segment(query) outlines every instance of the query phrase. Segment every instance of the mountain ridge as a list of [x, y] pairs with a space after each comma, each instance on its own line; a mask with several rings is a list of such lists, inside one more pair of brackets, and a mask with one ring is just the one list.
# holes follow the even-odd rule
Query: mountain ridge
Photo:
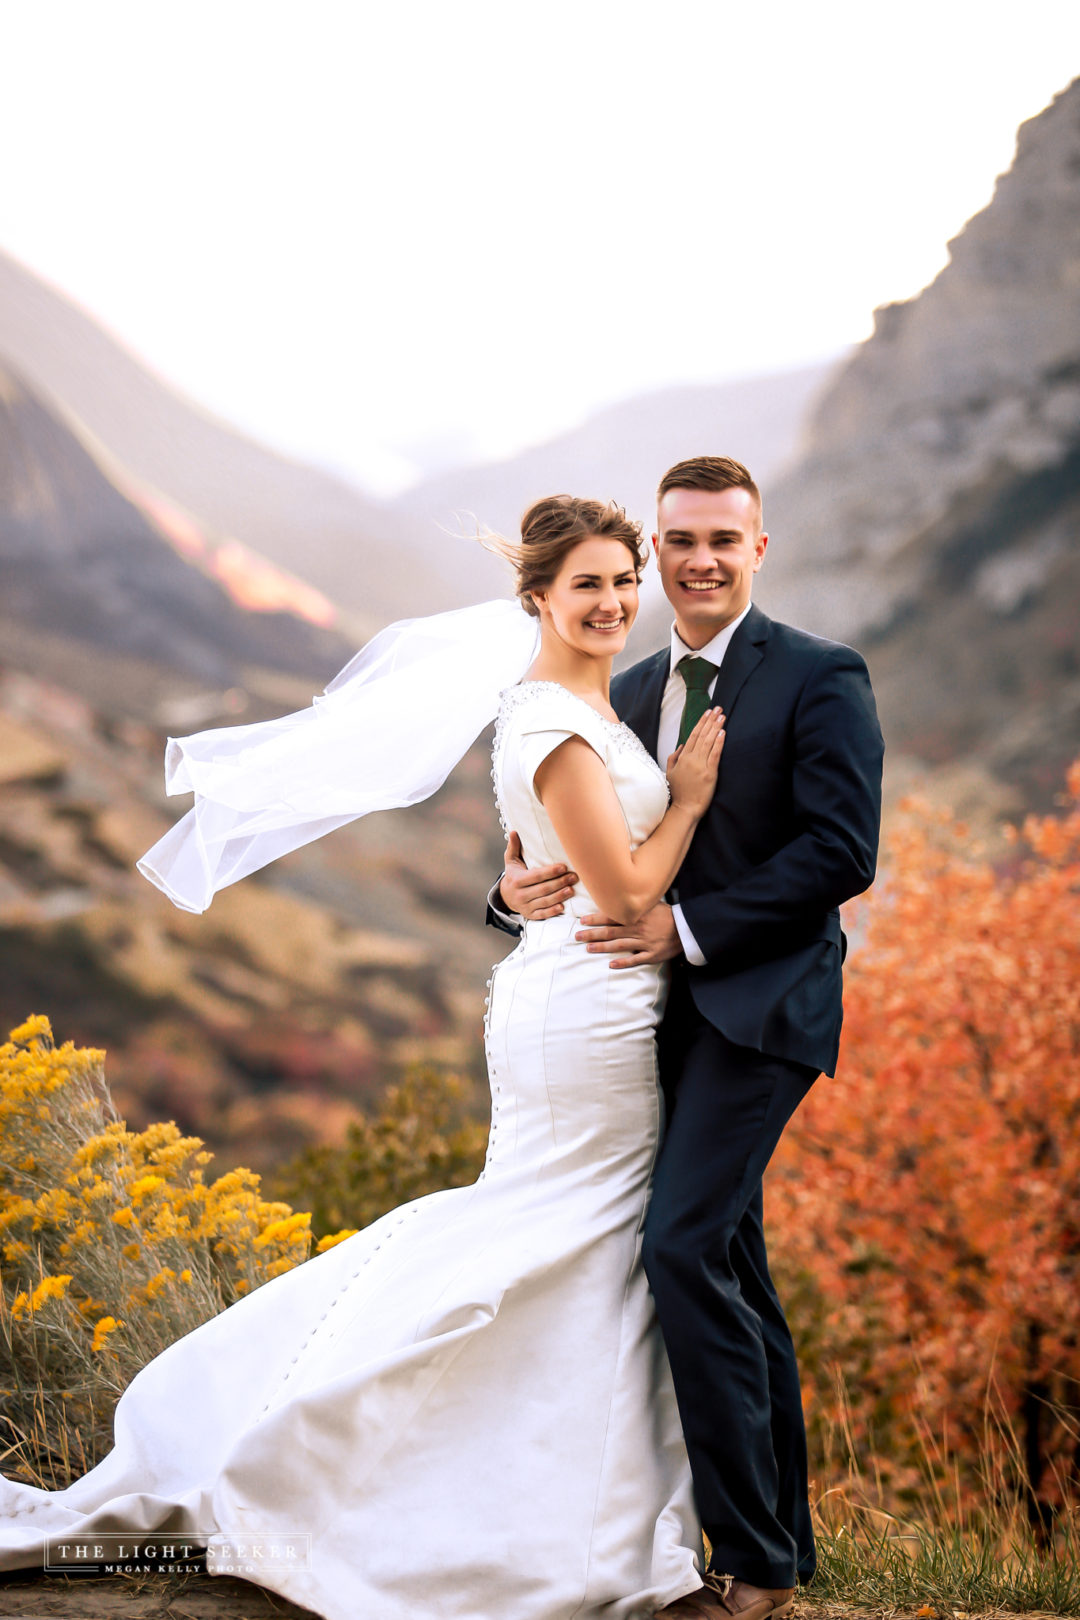
[[349, 645], [332, 631], [285, 612], [256, 613], [244, 610], [209, 570], [177, 554], [164, 533], [118, 488], [78, 436], [11, 367], [0, 365], [0, 621], [21, 621], [107, 650], [149, 659], [212, 683], [233, 685], [245, 664], [263, 665], [298, 675], [329, 676], [341, 661]]
[[[386, 570], [393, 576], [400, 536], [390, 511], [341, 479], [265, 446], [188, 398], [152, 369], [68, 296], [0, 250], [0, 353], [54, 409], [76, 418], [83, 433], [91, 437], [101, 459], [110, 458], [114, 476], [120, 470], [186, 511], [214, 537], [237, 539], [275, 563], [300, 574], [339, 605], [350, 608], [364, 636], [396, 616], [397, 594], [384, 592], [380, 583]], [[379, 555], [380, 568], [367, 568], [363, 586], [344, 590], [364, 548]]]
[[1080, 745], [1080, 212], [1080, 84], [1076, 79], [1018, 131], [1015, 161], [998, 179], [992, 199], [951, 241], [949, 263], [917, 297], [876, 311], [874, 332], [837, 373], [807, 421], [803, 454], [770, 491], [766, 512], [772, 541], [758, 596], [767, 612], [860, 647], [868, 658], [890, 747], [929, 768], [965, 758], [978, 766], [987, 781], [1016, 786], [1027, 800], [1048, 803]]

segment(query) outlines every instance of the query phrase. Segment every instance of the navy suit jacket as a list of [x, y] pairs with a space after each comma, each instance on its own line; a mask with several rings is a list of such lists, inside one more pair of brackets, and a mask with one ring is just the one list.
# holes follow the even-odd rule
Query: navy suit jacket
[[[753, 605], [728, 644], [712, 700], [726, 712], [726, 735], [713, 802], [699, 824], [672, 891], [706, 960], [703, 968], [685, 964], [693, 1000], [703, 1016], [735, 1044], [834, 1074], [842, 1019], [842, 962], [847, 947], [837, 907], [874, 881], [879, 833], [883, 742], [865, 661], [855, 650], [770, 619]], [[670, 667], [670, 646], [612, 680], [612, 706], [656, 758], [661, 702]], [[489, 906], [488, 922], [506, 927]]]
[[[772, 620], [754, 605], [729, 642], [713, 696], [726, 715], [726, 736], [713, 803], [700, 822], [677, 879], [675, 896], [706, 960], [703, 967], [686, 966], [692, 998], [702, 1015], [734, 1043], [834, 1074], [842, 1019], [842, 962], [846, 947], [837, 907], [869, 886], [875, 874], [879, 831], [883, 743], [866, 665], [855, 650]], [[612, 706], [656, 757], [661, 701], [671, 662], [667, 647], [612, 680]]]

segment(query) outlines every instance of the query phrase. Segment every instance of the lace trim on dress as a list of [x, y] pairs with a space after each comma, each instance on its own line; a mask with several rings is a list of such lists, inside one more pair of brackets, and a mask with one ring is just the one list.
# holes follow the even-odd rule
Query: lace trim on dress
[[520, 682], [500, 692], [500, 704], [494, 731], [491, 773], [496, 807], [504, 836], [509, 830], [498, 788], [498, 768], [505, 737], [507, 717], [522, 704], [542, 692], [555, 692], [586, 708], [595, 721], [602, 726], [615, 744], [643, 758], [667, 786], [666, 775], [632, 728], [622, 721], [613, 721], [602, 715], [584, 698], [557, 682], [544, 680]]

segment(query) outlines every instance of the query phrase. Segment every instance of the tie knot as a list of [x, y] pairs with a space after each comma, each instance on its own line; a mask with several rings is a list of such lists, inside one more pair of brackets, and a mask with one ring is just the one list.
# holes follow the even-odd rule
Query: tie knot
[[684, 682], [688, 691], [706, 692], [717, 673], [719, 666], [703, 658], [687, 656], [680, 659], [676, 667]]

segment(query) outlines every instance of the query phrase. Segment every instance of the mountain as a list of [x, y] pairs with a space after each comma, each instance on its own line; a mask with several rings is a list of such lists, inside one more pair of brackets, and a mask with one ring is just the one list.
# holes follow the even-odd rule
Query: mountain
[[7, 255], [0, 252], [0, 355], [50, 407], [72, 420], [116, 481], [142, 488], [148, 498], [165, 497], [216, 538], [235, 540], [312, 583], [335, 603], [354, 610], [358, 632], [365, 635], [401, 614], [401, 602], [422, 596], [421, 612], [439, 607], [438, 590], [424, 586], [428, 570], [416, 568], [417, 552], [391, 513], [342, 480], [269, 450], [210, 414], [159, 378], [75, 303]]
[[877, 310], [873, 334], [840, 370], [809, 417], [801, 457], [769, 491], [766, 514], [771, 543], [758, 598], [768, 611], [825, 635], [852, 641], [868, 654], [890, 750], [928, 766], [966, 760], [988, 779], [1044, 801], [1060, 786], [1063, 765], [1080, 750], [1080, 178], [1080, 79], [1019, 130], [1015, 161], [998, 181], [992, 200], [951, 243], [948, 265], [918, 297]]
[[447, 529], [469, 532], [473, 517], [504, 535], [516, 536], [522, 512], [536, 497], [561, 491], [617, 501], [651, 533], [655, 509], [655, 488], [664, 470], [677, 460], [704, 452], [730, 454], [747, 463], [766, 487], [796, 451], [807, 409], [836, 367], [835, 362], [710, 386], [687, 386], [646, 393], [598, 412], [576, 428], [504, 461], [459, 469], [421, 483], [397, 498], [397, 510], [430, 536], [441, 535], [445, 559], [451, 559], [463, 603], [507, 590], [507, 568], [471, 541], [446, 534]]
[[[239, 605], [231, 591], [199, 562], [180, 555], [164, 529], [120, 491], [88, 447], [11, 368], [0, 364], [0, 626], [8, 626], [1, 646], [8, 657], [21, 629], [144, 660], [210, 684], [227, 687], [239, 684], [247, 665], [325, 681], [345, 660], [352, 645], [331, 630], [288, 611], [252, 612]], [[192, 531], [188, 544], [198, 551], [199, 533]]]
[[262, 558], [295, 576], [286, 592], [276, 583], [273, 596], [295, 607], [303, 600], [303, 580], [346, 614], [342, 625], [356, 642], [393, 619], [459, 606], [507, 590], [506, 569], [471, 540], [446, 531], [470, 528], [454, 514], [473, 513], [488, 526], [513, 534], [529, 499], [563, 489], [614, 496], [634, 515], [650, 521], [655, 481], [669, 462], [715, 444], [745, 458], [767, 481], [794, 451], [807, 404], [830, 372], [826, 365], [736, 383], [662, 390], [600, 411], [574, 430], [504, 462], [463, 468], [423, 483], [392, 503], [380, 503], [340, 479], [265, 448], [200, 408], [162, 380], [76, 304], [11, 258], [0, 252], [0, 355], [44, 404], [88, 447], [109, 479], [180, 546], [192, 528], [203, 536], [220, 575], [250, 592]]

